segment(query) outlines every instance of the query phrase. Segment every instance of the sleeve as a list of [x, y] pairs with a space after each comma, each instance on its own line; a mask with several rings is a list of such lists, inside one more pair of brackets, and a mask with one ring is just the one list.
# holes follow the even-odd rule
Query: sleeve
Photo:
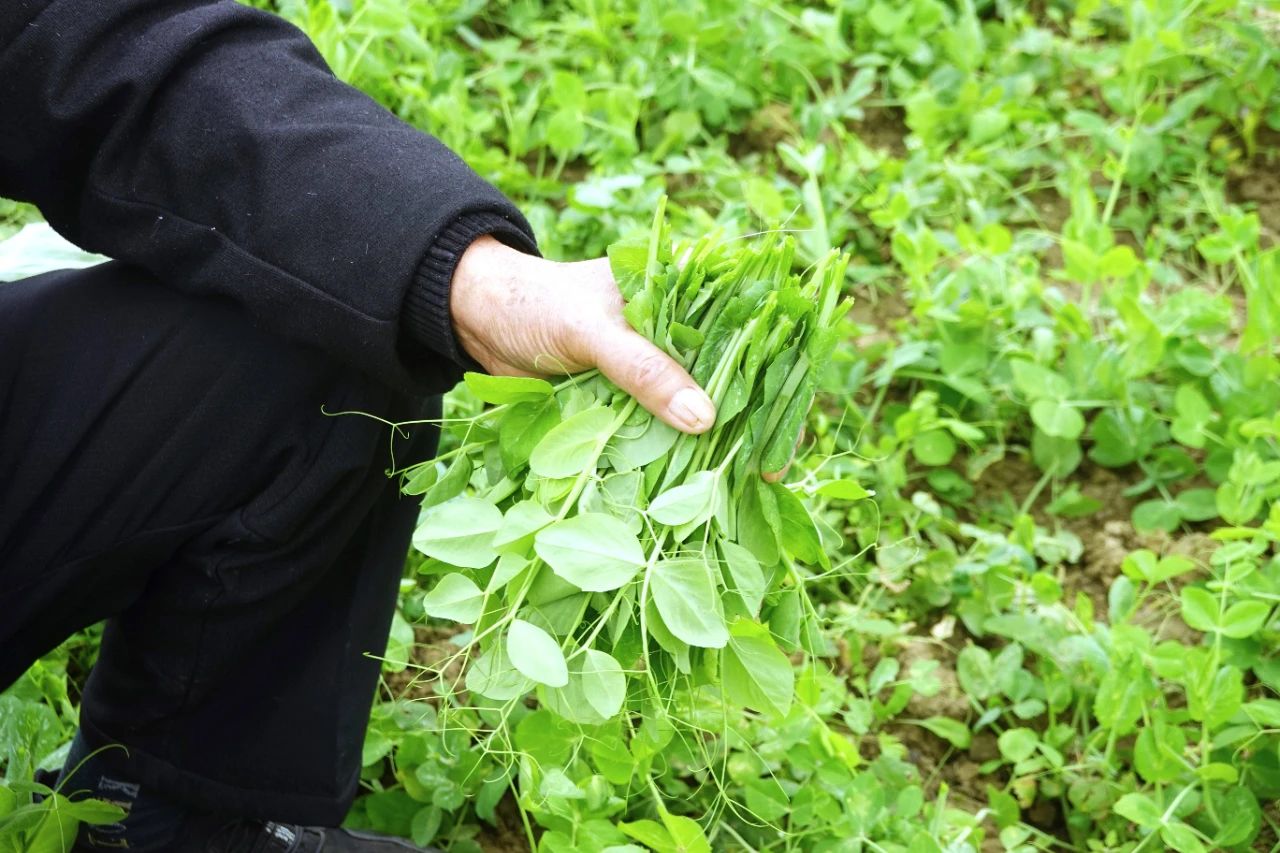
[[57, 231], [84, 248], [143, 267], [168, 284], [194, 293], [227, 296], [243, 305], [256, 322], [293, 339], [312, 343], [392, 386], [423, 392], [444, 389], [456, 379], [459, 353], [448, 318], [448, 285], [459, 256], [475, 237], [488, 233], [524, 251], [537, 251], [531, 229], [512, 204], [434, 138], [404, 123], [361, 93], [337, 80], [304, 34], [275, 16], [226, 0], [3, 0], [0, 17], [0, 194], [35, 203]]

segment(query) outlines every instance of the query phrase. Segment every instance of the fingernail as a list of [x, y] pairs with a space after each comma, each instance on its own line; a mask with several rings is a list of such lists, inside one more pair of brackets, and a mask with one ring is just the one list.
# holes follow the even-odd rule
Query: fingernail
[[709, 397], [700, 388], [686, 387], [678, 391], [672, 398], [668, 406], [668, 410], [672, 417], [686, 427], [689, 431], [702, 432], [709, 428], [715, 421], [715, 407]]

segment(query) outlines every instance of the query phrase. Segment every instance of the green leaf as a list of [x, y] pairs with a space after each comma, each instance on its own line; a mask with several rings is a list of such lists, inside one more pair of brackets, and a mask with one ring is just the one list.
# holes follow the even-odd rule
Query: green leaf
[[577, 516], [562, 520], [540, 530], [535, 536], [534, 545], [537, 555], [548, 564], [559, 577], [585, 591], [604, 592], [616, 589], [631, 581], [645, 562], [644, 553], [637, 538], [622, 521], [604, 513], [584, 513]]
[[1179, 514], [1184, 520], [1192, 522], [1200, 522], [1212, 520], [1218, 516], [1216, 497], [1216, 490], [1208, 488], [1193, 488], [1179, 493], [1174, 500]]
[[1126, 556], [1122, 564], [1122, 570], [1126, 576], [1152, 584], [1158, 584], [1195, 569], [1195, 564], [1189, 559], [1179, 555], [1172, 555], [1159, 559], [1149, 550], [1141, 549]]
[[721, 540], [720, 548], [729, 581], [725, 586], [739, 596], [747, 613], [752, 616], [758, 616], [766, 591], [766, 580], [760, 564], [750, 550], [729, 540]]
[[498, 553], [527, 553], [527, 547], [534, 534], [551, 523], [554, 519], [540, 504], [532, 500], [523, 500], [509, 507], [504, 516], [502, 524], [495, 534], [493, 544]]
[[480, 617], [483, 609], [484, 595], [474, 582], [460, 573], [451, 573], [443, 576], [436, 585], [423, 598], [423, 607], [426, 614], [432, 617], [473, 625]]
[[742, 492], [742, 497], [738, 505], [737, 520], [738, 541], [755, 555], [763, 566], [770, 567], [777, 563], [779, 558], [779, 540], [782, 524], [773, 490], [762, 480], [755, 478]]
[[1201, 588], [1188, 586], [1183, 588], [1180, 594], [1182, 619], [1189, 627], [1204, 632], [1213, 632], [1217, 629], [1220, 610], [1218, 601], [1211, 593]]
[[1179, 821], [1171, 821], [1162, 826], [1160, 830], [1161, 839], [1172, 849], [1182, 853], [1207, 853], [1207, 849], [1194, 832], [1188, 825]]
[[970, 729], [962, 721], [947, 717], [936, 716], [918, 721], [919, 725], [941, 738], [947, 741], [959, 749], [968, 749], [972, 740]]
[[575, 659], [575, 673], [581, 677], [582, 690], [588, 704], [602, 717], [606, 719], [612, 718], [620, 712], [626, 697], [626, 679], [620, 665], [610, 654], [594, 649], [587, 649], [580, 657]]
[[1010, 363], [1015, 388], [1028, 399], [1054, 398], [1059, 399], [1065, 398], [1071, 394], [1071, 386], [1064, 377], [1042, 366], [1029, 361], [1018, 359]]
[[660, 853], [670, 853], [675, 849], [669, 832], [660, 824], [655, 821], [645, 819], [631, 822], [619, 823], [620, 829], [628, 836]]
[[997, 678], [994, 663], [989, 652], [980, 646], [970, 645], [964, 648], [957, 657], [957, 677], [965, 691], [979, 701], [986, 700], [998, 691]]
[[691, 818], [673, 815], [663, 809], [660, 814], [663, 823], [671, 837], [673, 845], [673, 853], [711, 853], [711, 847], [700, 825]]
[[555, 398], [547, 398], [539, 402], [523, 402], [513, 404], [502, 417], [498, 425], [498, 447], [502, 463], [508, 474], [512, 474], [527, 463], [533, 450], [549, 431], [562, 422], [560, 408]]
[[1138, 793], [1130, 793], [1121, 797], [1113, 806], [1115, 813], [1144, 828], [1153, 829], [1160, 826], [1163, 821], [1163, 812], [1149, 796]]
[[1160, 498], [1140, 502], [1132, 510], [1132, 521], [1135, 528], [1140, 532], [1146, 533], [1156, 531], [1173, 532], [1181, 523], [1182, 519], [1177, 505]]
[[942, 429], [931, 429], [916, 435], [913, 440], [911, 446], [913, 455], [922, 464], [928, 466], [941, 466], [949, 464], [958, 449], [956, 443], [950, 432]]
[[768, 484], [775, 497], [781, 523], [780, 540], [783, 548], [799, 561], [809, 564], [826, 566], [828, 562], [816, 527], [803, 502], [791, 490], [781, 483]]
[[1030, 412], [1033, 421], [1046, 435], [1066, 439], [1077, 439], [1083, 434], [1085, 423], [1084, 418], [1074, 406], [1060, 400], [1041, 399], [1032, 404]]
[[465, 490], [474, 470], [474, 466], [469, 456], [463, 455], [457, 458], [442, 477], [427, 490], [422, 500], [422, 506], [426, 508], [441, 504], [461, 494]]
[[616, 416], [610, 408], [597, 406], [575, 414], [550, 430], [534, 448], [530, 456], [530, 469], [541, 477], [560, 478], [575, 476], [590, 468], [594, 467], [600, 452], [611, 435]]
[[568, 671], [564, 656], [558, 643], [540, 627], [521, 619], [514, 619], [509, 627], [507, 637], [507, 653], [514, 668], [532, 681], [552, 687], [564, 687], [568, 682]]
[[1001, 754], [1007, 761], [1015, 763], [1025, 760], [1035, 753], [1039, 738], [1033, 730], [1023, 727], [1007, 729], [999, 737], [997, 743]]
[[502, 523], [502, 514], [494, 504], [479, 498], [468, 496], [459, 496], [425, 510], [413, 538], [413, 545], [422, 553], [455, 566], [467, 568], [485, 568], [498, 556], [493, 544], [494, 535]]
[[813, 493], [820, 496], [829, 497], [837, 500], [854, 501], [868, 498], [873, 495], [858, 483], [851, 480], [832, 480], [821, 483]]
[[725, 486], [718, 471], [700, 471], [689, 477], [685, 483], [668, 489], [656, 497], [649, 505], [648, 514], [655, 522], [671, 526], [701, 523], [710, 517], [714, 509], [718, 493]]
[[607, 653], [594, 649], [587, 649], [568, 660], [568, 683], [564, 688], [540, 691], [544, 706], [570, 722], [587, 725], [600, 725], [615, 717], [621, 710], [626, 697], [626, 677], [617, 661]]
[[669, 452], [680, 434], [677, 430], [645, 412], [638, 423], [629, 422], [615, 432], [606, 446], [605, 454], [617, 471], [623, 472], [640, 468], [660, 458]]
[[662, 559], [654, 566], [650, 574], [650, 594], [666, 626], [675, 637], [690, 645], [707, 648], [722, 648], [728, 643], [729, 637], [718, 592], [705, 557], [698, 555]]
[[533, 688], [534, 682], [516, 669], [508, 656], [504, 643], [498, 643], [473, 661], [468, 668], [465, 683], [469, 691], [497, 701], [505, 701], [517, 698], [526, 694]]
[[499, 405], [524, 401], [538, 401], [553, 394], [554, 388], [550, 383], [542, 379], [530, 377], [496, 376], [475, 372], [465, 372], [464, 381], [469, 390], [483, 402]]
[[739, 619], [730, 630], [729, 642], [722, 652], [722, 682], [725, 693], [730, 702], [783, 718], [790, 709], [794, 692], [794, 671], [789, 659], [777, 646], [769, 635], [768, 629], [757, 623]]
[[125, 810], [115, 804], [96, 799], [87, 799], [75, 801], [59, 800], [60, 811], [82, 824], [99, 825], [110, 824], [121, 820], [126, 814]]
[[676, 321], [671, 323], [668, 330], [676, 347], [682, 351], [688, 351], [701, 346], [705, 339], [703, 333], [698, 329]]
[[1260, 632], [1266, 622], [1271, 609], [1270, 605], [1261, 601], [1251, 600], [1237, 602], [1231, 605], [1223, 615], [1221, 622], [1221, 633], [1228, 638], [1239, 639], [1250, 637]]

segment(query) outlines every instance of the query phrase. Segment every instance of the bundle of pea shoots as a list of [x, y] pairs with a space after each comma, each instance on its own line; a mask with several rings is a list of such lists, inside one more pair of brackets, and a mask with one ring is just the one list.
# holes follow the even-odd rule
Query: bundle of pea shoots
[[781, 470], [792, 455], [814, 396], [815, 374], [834, 346], [847, 258], [834, 251], [802, 275], [793, 275], [794, 243], [784, 236], [729, 240], [714, 235], [673, 246], [660, 208], [648, 238], [616, 244], [608, 251], [630, 324], [683, 364], [717, 404], [716, 424], [702, 436], [682, 435], [638, 407], [636, 401], [596, 372], [559, 381], [467, 374], [466, 385], [490, 407], [458, 428], [460, 447], [412, 471], [406, 491], [423, 495], [424, 511], [413, 543], [430, 558], [423, 570], [440, 576], [423, 601], [428, 615], [469, 625], [464, 685], [476, 702], [516, 705], [534, 691], [542, 706], [576, 724], [601, 725], [632, 710], [666, 707], [691, 690], [709, 689], [727, 706], [784, 715], [793, 701], [794, 670], [787, 652], [816, 643], [813, 608], [804, 593], [803, 572], [829, 567], [822, 539], [802, 499], [783, 484], [765, 482], [760, 472]]

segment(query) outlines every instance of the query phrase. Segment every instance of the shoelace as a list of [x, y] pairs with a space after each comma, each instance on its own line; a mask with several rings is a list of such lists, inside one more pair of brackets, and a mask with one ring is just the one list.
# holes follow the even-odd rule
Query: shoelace
[[210, 840], [209, 853], [308, 853], [313, 848], [304, 843], [312, 833], [299, 826], [269, 822], [260, 822], [245, 820], [234, 820], [221, 827]]

